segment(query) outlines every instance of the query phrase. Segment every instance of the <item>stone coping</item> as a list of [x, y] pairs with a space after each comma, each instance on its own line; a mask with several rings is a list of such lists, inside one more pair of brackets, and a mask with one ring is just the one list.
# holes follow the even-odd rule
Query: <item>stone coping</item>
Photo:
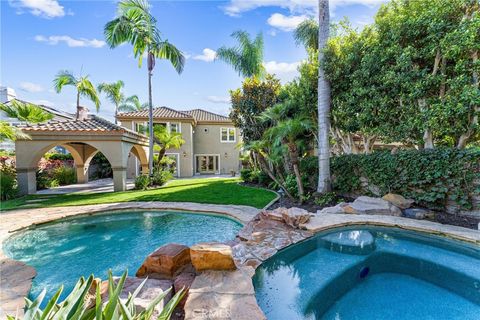
[[[0, 214], [2, 222], [0, 226], [0, 244], [14, 232], [30, 227], [51, 222], [69, 217], [95, 214], [109, 212], [119, 212], [129, 210], [173, 210], [186, 211], [194, 213], [213, 214], [230, 217], [243, 225], [252, 219], [260, 210], [254, 207], [239, 205], [227, 205], [205, 204], [185, 202], [166, 202], [155, 201], [151, 202], [126, 202], [102, 204], [79, 206], [55, 207], [43, 208], [21, 209], [5, 212]], [[0, 258], [4, 255], [0, 252]]]

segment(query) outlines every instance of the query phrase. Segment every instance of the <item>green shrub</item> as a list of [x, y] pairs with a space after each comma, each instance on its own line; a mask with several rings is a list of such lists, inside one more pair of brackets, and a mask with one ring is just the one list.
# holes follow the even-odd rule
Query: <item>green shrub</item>
[[397, 193], [413, 199], [418, 203], [427, 207], [441, 209], [445, 208], [448, 200], [453, 200], [463, 208], [468, 209], [472, 208], [472, 196], [480, 191], [475, 189], [473, 181], [480, 178], [480, 151], [473, 149], [467, 150], [448, 149], [420, 150], [401, 150], [394, 154], [387, 152], [377, 152], [367, 155], [345, 155], [332, 158], [331, 167], [334, 189], [341, 193], [348, 193], [352, 192], [369, 193], [362, 186], [361, 178], [367, 180], [369, 186], [375, 186], [381, 195], [390, 192]]
[[260, 171], [258, 175], [258, 183], [264, 186], [267, 186], [273, 182], [273, 181], [268, 174], [263, 171]]
[[[134, 300], [145, 284], [146, 278], [135, 291], [130, 294], [127, 300], [120, 299], [120, 294], [124, 286], [127, 275], [126, 271], [117, 281], [113, 279], [111, 272], [109, 272], [108, 281], [109, 292], [107, 301], [103, 301], [101, 294], [101, 285], [96, 285], [96, 292], [92, 297], [88, 295], [91, 288], [95, 277], [92, 274], [88, 279], [80, 278], [71, 293], [62, 301], [58, 301], [63, 290], [62, 286], [45, 305], [44, 309], [39, 308], [46, 294], [45, 290], [33, 301], [26, 298], [26, 303], [25, 312], [22, 319], [27, 320], [47, 319], [51, 320], [72, 319], [85, 320], [104, 319], [108, 320], [113, 319], [124, 320], [128, 319], [145, 320], [152, 319], [152, 315], [156, 306], [168, 295], [171, 289], [166, 290], [158, 296], [154, 298], [144, 310], [137, 310], [134, 304]], [[173, 296], [163, 308], [157, 319], [169, 320], [175, 308], [186, 295], [183, 287]], [[20, 319], [13, 316], [7, 316], [8, 320]]]
[[144, 174], [137, 176], [135, 179], [135, 189], [138, 190], [147, 190], [150, 184], [150, 179], [148, 175], [142, 175]]
[[48, 160], [60, 160], [62, 161], [73, 160], [73, 158], [72, 154], [68, 153], [69, 154], [53, 153], [48, 153], [44, 155], [44, 158]]
[[155, 186], [160, 186], [164, 185], [167, 181], [171, 180], [173, 177], [172, 173], [168, 170], [158, 170], [160, 171], [155, 171], [152, 178], [151, 179], [151, 184]]
[[67, 185], [76, 183], [77, 179], [76, 178], [76, 171], [73, 167], [67, 166], [61, 166], [54, 169], [53, 168], [52, 177], [52, 181], [57, 181], [58, 185]]
[[328, 192], [326, 193], [317, 195], [314, 201], [315, 204], [321, 206], [325, 206], [330, 205], [335, 203], [337, 199], [337, 195], [333, 192]]
[[18, 191], [17, 189], [16, 172], [14, 167], [3, 163], [0, 167], [0, 200], [7, 200], [16, 197]]
[[251, 169], [241, 169], [240, 171], [240, 175], [241, 179], [245, 182], [249, 182], [250, 180], [250, 175], [252, 171]]
[[261, 170], [252, 170], [250, 174], [249, 181], [251, 183], [258, 184], [260, 179], [260, 174], [261, 176], [262, 172]]

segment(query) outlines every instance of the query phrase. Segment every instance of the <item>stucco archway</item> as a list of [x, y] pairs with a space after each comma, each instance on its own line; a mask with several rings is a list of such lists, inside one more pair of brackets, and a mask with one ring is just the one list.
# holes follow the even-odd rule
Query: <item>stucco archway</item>
[[122, 191], [126, 189], [126, 175], [128, 156], [130, 152], [134, 153], [140, 161], [143, 168], [148, 169], [148, 141], [147, 137], [118, 126], [103, 119], [93, 116], [85, 120], [74, 120], [59, 122], [51, 122], [44, 124], [22, 127], [21, 129], [30, 136], [30, 139], [21, 139], [16, 141], [16, 157], [17, 177], [20, 195], [36, 193], [36, 175], [37, 163], [46, 152], [55, 146], [64, 146], [73, 156], [77, 172], [77, 179], [80, 184], [88, 181], [88, 167], [93, 156], [98, 152], [102, 152], [112, 166], [114, 185], [114, 191]]

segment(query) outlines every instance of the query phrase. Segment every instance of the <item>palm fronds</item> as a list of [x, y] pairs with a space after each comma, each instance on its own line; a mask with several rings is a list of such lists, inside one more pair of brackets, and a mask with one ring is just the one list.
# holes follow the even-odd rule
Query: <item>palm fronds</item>
[[238, 45], [235, 47], [222, 47], [217, 50], [217, 58], [231, 65], [241, 76], [248, 77], [256, 76], [261, 78], [266, 74], [263, 65], [263, 50], [264, 48], [263, 35], [260, 33], [252, 40], [247, 32], [243, 31], [235, 31], [231, 36], [237, 41]]
[[297, 45], [303, 45], [307, 49], [318, 50], [318, 39], [319, 27], [317, 21], [312, 19], [308, 19], [299, 24], [295, 30], [293, 34], [295, 41]]

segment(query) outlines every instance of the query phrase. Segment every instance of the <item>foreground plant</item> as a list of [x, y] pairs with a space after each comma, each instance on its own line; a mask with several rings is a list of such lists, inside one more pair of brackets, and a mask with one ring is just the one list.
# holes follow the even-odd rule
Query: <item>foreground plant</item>
[[[63, 290], [63, 285], [48, 302], [43, 310], [39, 308], [42, 303], [46, 293], [46, 289], [33, 301], [26, 298], [26, 307], [23, 320], [43, 320], [70, 319], [87, 320], [94, 319], [99, 320], [106, 319], [104, 320], [116, 319], [121, 320], [125, 319], [146, 320], [151, 319], [155, 308], [165, 297], [171, 289], [164, 292], [158, 296], [141, 312], [137, 312], [134, 301], [148, 279], [144, 280], [133, 293], [129, 293], [127, 300], [120, 299], [120, 295], [122, 291], [127, 275], [126, 271], [120, 278], [116, 284], [111, 273], [109, 271], [108, 284], [108, 301], [104, 302], [102, 301], [100, 284], [96, 288], [95, 306], [89, 305], [87, 296], [94, 280], [93, 274], [85, 280], [82, 276], [72, 291], [62, 302], [57, 302]], [[162, 320], [169, 320], [175, 308], [185, 295], [184, 289], [182, 287], [164, 307], [157, 319]], [[15, 320], [19, 317], [7, 316], [7, 320]]]

